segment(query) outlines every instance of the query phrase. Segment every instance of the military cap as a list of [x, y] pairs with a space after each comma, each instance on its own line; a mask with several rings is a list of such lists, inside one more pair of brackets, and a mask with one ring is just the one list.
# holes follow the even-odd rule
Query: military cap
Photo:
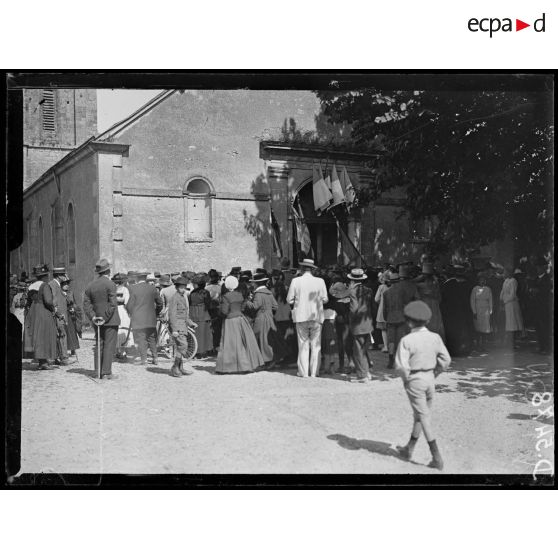
[[427, 322], [432, 318], [432, 313], [430, 309], [427, 304], [422, 301], [412, 301], [405, 306], [403, 311], [405, 316], [410, 319], [417, 322]]

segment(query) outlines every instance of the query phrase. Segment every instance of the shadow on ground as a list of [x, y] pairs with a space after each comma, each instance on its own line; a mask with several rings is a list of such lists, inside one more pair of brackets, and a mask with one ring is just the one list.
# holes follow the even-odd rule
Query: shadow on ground
[[83, 375], [94, 379], [98, 378], [98, 374], [97, 371], [89, 369], [81, 368], [71, 368], [66, 370], [68, 373], [77, 374]]
[[[457, 380], [456, 385], [450, 385], [443, 383], [438, 383], [436, 389], [437, 393], [451, 393], [460, 392], [470, 399], [475, 399], [479, 397], [494, 397], [503, 396], [514, 402], [529, 402], [535, 392], [553, 392], [553, 369], [549, 363], [540, 363], [519, 366], [504, 362], [500, 363], [496, 362], [486, 367], [475, 367], [469, 366], [462, 360], [454, 362], [453, 367], [449, 373]], [[438, 378], [443, 382], [444, 374]]]
[[378, 441], [352, 438], [341, 434], [333, 434], [326, 437], [330, 440], [336, 441], [343, 449], [354, 450], [359, 450], [363, 449], [372, 453], [396, 458], [396, 459], [407, 462], [391, 445], [385, 442], [380, 442]]

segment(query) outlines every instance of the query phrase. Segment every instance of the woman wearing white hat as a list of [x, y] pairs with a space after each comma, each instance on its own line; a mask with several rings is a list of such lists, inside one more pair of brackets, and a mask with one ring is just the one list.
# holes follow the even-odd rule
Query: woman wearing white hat
[[222, 328], [220, 346], [216, 366], [216, 373], [228, 373], [251, 372], [264, 365], [264, 360], [260, 351], [253, 331], [247, 319], [242, 312], [246, 306], [246, 302], [242, 294], [235, 290], [238, 286], [238, 279], [233, 276], [228, 276], [225, 281], [226, 294], [223, 295], [220, 307], [221, 313], [224, 317]]

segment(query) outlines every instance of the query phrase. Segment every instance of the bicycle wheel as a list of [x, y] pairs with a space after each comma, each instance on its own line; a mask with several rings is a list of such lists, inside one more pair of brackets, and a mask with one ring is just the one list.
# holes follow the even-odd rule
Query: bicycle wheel
[[167, 324], [161, 324], [158, 332], [157, 341], [157, 349], [159, 353], [161, 353], [168, 358], [172, 358], [171, 357], [173, 346], [170, 333]]
[[188, 329], [186, 336], [187, 340], [187, 354], [183, 356], [186, 360], [190, 360], [196, 355], [198, 347], [198, 343], [194, 333], [191, 329]]

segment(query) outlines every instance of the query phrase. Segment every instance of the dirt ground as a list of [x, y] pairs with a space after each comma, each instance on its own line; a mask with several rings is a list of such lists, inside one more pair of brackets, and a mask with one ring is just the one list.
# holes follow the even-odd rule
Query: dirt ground
[[[115, 362], [112, 370], [120, 376], [116, 381], [97, 381], [93, 369], [92, 337], [83, 339], [77, 362], [51, 371], [37, 371], [37, 364], [24, 360], [22, 386], [22, 473], [128, 473], [133, 474], [252, 473], [431, 474], [428, 447], [423, 437], [417, 446], [413, 462], [400, 460], [394, 446], [407, 442], [412, 421], [410, 408], [400, 379], [385, 369], [386, 355], [374, 351], [374, 380], [368, 384], [350, 383], [343, 375], [310, 379], [297, 377], [295, 368], [242, 375], [215, 375], [215, 359], [193, 361], [194, 375], [175, 378], [169, 375], [170, 361], [160, 358], [158, 366], [142, 367]], [[548, 409], [548, 402], [535, 406], [531, 400], [535, 392], [553, 391], [551, 358], [534, 354], [529, 344], [515, 354], [497, 349], [486, 355], [454, 360], [450, 371], [438, 377], [433, 419], [438, 442], [446, 464], [444, 474], [531, 474], [539, 459], [553, 460], [553, 446], [535, 445], [541, 437], [540, 427], [546, 426], [543, 436], [554, 442], [553, 416], [538, 416], [537, 409]]]

